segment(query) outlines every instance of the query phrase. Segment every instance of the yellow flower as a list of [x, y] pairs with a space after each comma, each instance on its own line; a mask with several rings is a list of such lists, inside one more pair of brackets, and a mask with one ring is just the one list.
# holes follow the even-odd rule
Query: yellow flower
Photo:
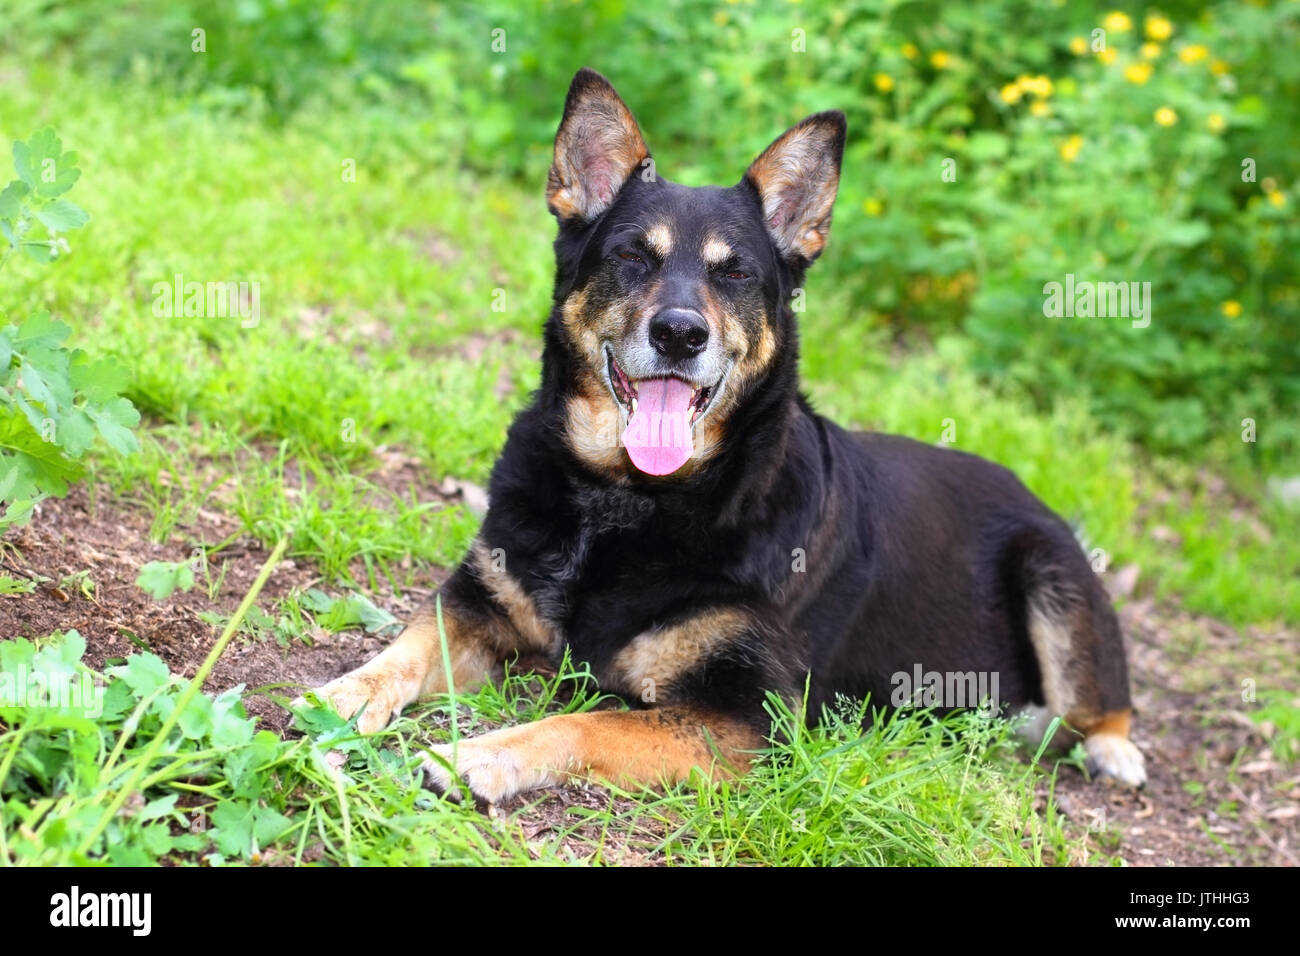
[[1166, 40], [1172, 35], [1173, 25], [1167, 18], [1157, 15], [1148, 15], [1145, 21], [1145, 32], [1149, 38], [1157, 40]]
[[1207, 125], [1211, 132], [1218, 133], [1222, 132], [1226, 127], [1226, 122], [1223, 116], [1218, 113], [1211, 113], [1207, 119]]
[[883, 204], [878, 198], [872, 197], [867, 199], [863, 203], [863, 209], [866, 214], [873, 217], [879, 216], [883, 210]]
[[1228, 318], [1237, 318], [1242, 313], [1242, 308], [1239, 302], [1235, 300], [1226, 300], [1221, 305], [1221, 313]]
[[1161, 54], [1162, 48], [1159, 44], [1147, 42], [1140, 47], [1140, 54], [1143, 59], [1152, 60], [1157, 59]]
[[1216, 59], [1211, 62], [1210, 67], [1211, 73], [1216, 76], [1222, 76], [1230, 72], [1230, 66], [1226, 61]]
[[1194, 44], [1183, 47], [1179, 52], [1179, 59], [1188, 64], [1198, 62], [1208, 56], [1209, 51], [1204, 45], [1198, 44]]
[[1016, 83], [1007, 83], [1000, 91], [1000, 95], [1003, 101], [1008, 104], [1013, 104], [1017, 102], [1021, 99], [1022, 93], [1020, 85]]
[[1124, 75], [1128, 81], [1137, 85], [1144, 85], [1149, 79], [1152, 73], [1152, 67], [1146, 63], [1134, 63], [1125, 68]]
[[1114, 62], [1117, 56], [1115, 48], [1108, 46], [1097, 53], [1097, 58], [1104, 64], [1108, 65]]
[[887, 73], [880, 72], [875, 74], [874, 81], [876, 88], [883, 93], [887, 93], [894, 89], [895, 84], [893, 78]]
[[1107, 31], [1119, 33], [1125, 32], [1131, 29], [1132, 23], [1131, 19], [1128, 15], [1118, 11], [1114, 11], [1107, 14], [1103, 21], [1103, 25]]
[[1089, 48], [1088, 43], [1086, 38], [1082, 36], [1073, 36], [1069, 42], [1069, 50], [1076, 55], [1081, 56], [1087, 53]]
[[1051, 108], [1048, 103], [1041, 101], [1035, 101], [1030, 108], [1030, 113], [1037, 117], [1045, 117], [1051, 115]]
[[903, 56], [907, 59], [911, 60], [916, 58], [919, 53], [918, 49], [915, 44], [908, 42], [902, 45], [901, 50]]
[[1155, 111], [1154, 116], [1155, 122], [1162, 126], [1169, 127], [1175, 124], [1178, 118], [1176, 112], [1171, 108], [1166, 106], [1162, 106]]
[[1018, 77], [1016, 82], [1023, 91], [1031, 93], [1035, 96], [1041, 98], [1050, 97], [1054, 90], [1052, 80], [1044, 75], [1033, 76], [1023, 75]]
[[1277, 190], [1273, 190], [1267, 193], [1268, 201], [1273, 205], [1279, 208], [1285, 206], [1287, 202], [1287, 198], [1285, 194]]
[[936, 69], [942, 69], [946, 68], [951, 59], [948, 53], [940, 50], [936, 50], [931, 54], [929, 59], [932, 66]]
[[1077, 135], [1072, 135], [1057, 148], [1062, 158], [1067, 162], [1074, 162], [1077, 158], [1083, 144], [1083, 140], [1081, 136]]

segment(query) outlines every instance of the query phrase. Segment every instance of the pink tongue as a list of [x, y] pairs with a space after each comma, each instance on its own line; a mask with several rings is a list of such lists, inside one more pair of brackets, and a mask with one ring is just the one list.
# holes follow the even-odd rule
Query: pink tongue
[[669, 377], [643, 380], [637, 383], [637, 406], [622, 437], [623, 442], [634, 465], [644, 473], [659, 476], [668, 475], [680, 468], [690, 457], [693, 451], [690, 422], [691, 413], [690, 404], [695, 388], [681, 380]]

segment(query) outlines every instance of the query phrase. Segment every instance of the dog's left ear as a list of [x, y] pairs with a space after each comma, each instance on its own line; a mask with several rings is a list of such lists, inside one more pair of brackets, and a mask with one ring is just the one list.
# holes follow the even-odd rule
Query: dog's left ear
[[637, 124], [630, 111], [609, 82], [598, 72], [585, 68], [575, 75], [567, 96], [563, 117], [556, 136], [553, 162], [548, 175], [547, 206], [562, 224], [583, 225], [592, 221], [607, 209], [634, 170], [650, 155]]
[[824, 248], [830, 227], [832, 208], [837, 191], [846, 133], [846, 119], [841, 111], [828, 111], [811, 115], [779, 137], [752, 164], [744, 177], [756, 188], [762, 203], [765, 224], [782, 255], [798, 264], [807, 266]]

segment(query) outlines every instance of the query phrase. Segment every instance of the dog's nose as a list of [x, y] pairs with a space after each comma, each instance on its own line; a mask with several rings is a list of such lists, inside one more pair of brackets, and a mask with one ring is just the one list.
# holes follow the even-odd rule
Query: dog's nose
[[709, 336], [708, 326], [700, 314], [689, 309], [666, 309], [650, 320], [649, 337], [652, 344], [659, 353], [672, 360], [679, 361], [694, 357], [704, 350]]

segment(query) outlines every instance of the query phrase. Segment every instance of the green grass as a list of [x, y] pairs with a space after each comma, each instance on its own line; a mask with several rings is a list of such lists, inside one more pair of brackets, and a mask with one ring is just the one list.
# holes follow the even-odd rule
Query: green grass
[[[153, 515], [153, 536], [204, 545], [215, 576], [225, 542], [185, 539], [199, 508], [221, 511], [267, 544], [293, 532], [290, 555], [313, 562], [329, 581], [400, 590], [418, 569], [453, 564], [474, 534], [476, 518], [384, 479], [387, 454], [415, 456], [433, 485], [445, 475], [483, 483], [509, 423], [537, 380], [537, 337], [550, 300], [552, 224], [537, 190], [527, 191], [390, 151], [350, 115], [305, 113], [276, 130], [159, 94], [85, 84], [61, 68], [0, 61], [7, 82], [3, 136], [13, 140], [49, 121], [81, 156], [80, 200], [93, 217], [67, 258], [42, 274], [15, 262], [0, 302], [13, 318], [43, 306], [74, 327], [74, 345], [121, 359], [135, 374], [128, 394], [147, 416], [139, 455], [92, 459], [91, 487]], [[390, 863], [654, 859], [675, 863], [1037, 863], [1065, 861], [1070, 838], [1055, 814], [1032, 809], [1039, 770], [1013, 757], [1006, 726], [959, 716], [946, 721], [894, 718], [861, 735], [843, 713], [779, 749], [741, 786], [681, 786], [665, 794], [626, 794], [594, 811], [571, 806], [558, 829], [529, 839], [517, 819], [490, 820], [421, 791], [412, 775], [421, 742], [446, 738], [446, 701], [433, 701], [369, 740], [318, 712], [307, 736], [285, 741], [242, 724], [236, 700], [199, 697], [159, 762], [143, 752], [181, 686], [146, 663], [152, 677], [114, 683], [120, 711], [95, 721], [45, 708], [0, 714], [0, 861], [28, 863], [177, 860]], [[1300, 623], [1300, 541], [1290, 532], [1297, 516], [1263, 500], [1250, 475], [1236, 473], [1220, 488], [1209, 469], [1150, 458], [1104, 430], [1068, 395], [1044, 416], [1024, 394], [975, 378], [962, 342], [943, 338], [931, 349], [900, 357], [878, 322], [820, 286], [814, 269], [802, 337], [806, 385], [819, 408], [843, 422], [939, 441], [950, 418], [958, 447], [1002, 461], [1073, 524], [1112, 569], [1136, 562], [1143, 569], [1139, 590], [1236, 623]], [[456, 702], [465, 734], [595, 703], [594, 690], [571, 668], [550, 681], [524, 674]], [[152, 286], [181, 272], [188, 281], [260, 281], [262, 321], [248, 330], [236, 318], [172, 319], [154, 316]], [[88, 848], [80, 847], [127, 768], [145, 768], [139, 794]], [[259, 640], [303, 634], [300, 594], [262, 615], [291, 621], [285, 629], [244, 625]], [[55, 652], [59, 668], [75, 668], [75, 638]], [[357, 159], [357, 183], [341, 178], [343, 160]], [[225, 824], [191, 834], [196, 819]]]
[[[328, 576], [376, 587], [403, 555], [439, 565], [454, 561], [472, 536], [474, 521], [457, 508], [439, 509], [374, 487], [387, 448], [417, 457], [434, 483], [446, 475], [483, 483], [510, 421], [536, 382], [538, 332], [549, 303], [551, 222], [538, 195], [443, 168], [420, 166], [354, 134], [348, 116], [320, 115], [272, 131], [249, 119], [215, 116], [158, 94], [80, 86], [63, 72], [35, 66], [8, 94], [5, 136], [15, 136], [50, 121], [83, 157], [82, 197], [95, 219], [81, 232], [73, 254], [44, 275], [19, 265], [3, 303], [16, 315], [43, 305], [73, 326], [76, 345], [118, 357], [134, 370], [129, 396], [153, 421], [137, 457], [96, 459], [97, 480], [150, 509], [160, 539], [201, 506], [215, 505], [238, 516], [247, 531], [269, 542], [290, 525], [300, 528], [292, 554], [317, 561]], [[1277, 502], [1236, 509], [1231, 495], [1209, 493], [1197, 469], [1147, 457], [1101, 430], [1080, 402], [1064, 395], [1051, 415], [1038, 414], [1028, 397], [978, 381], [960, 339], [942, 339], [932, 351], [899, 358], [874, 319], [820, 286], [813, 270], [802, 339], [806, 385], [821, 409], [845, 423], [939, 440], [947, 418], [956, 426], [956, 446], [1005, 463], [1103, 552], [1110, 568], [1139, 563], [1143, 589], [1237, 624], [1300, 620], [1300, 541], [1284, 531], [1295, 519]], [[248, 330], [235, 318], [169, 319], [154, 316], [152, 285], [180, 273], [191, 281], [260, 281], [262, 322]], [[1251, 477], [1238, 475], [1232, 491], [1263, 499]], [[341, 163], [358, 159], [357, 183], [342, 181]], [[1177, 534], [1177, 548], [1152, 538], [1158, 526]]]
[[[742, 784], [693, 781], [661, 793], [612, 791], [602, 807], [569, 807], [541, 838], [527, 834], [519, 819], [488, 819], [472, 807], [438, 798], [419, 786], [419, 761], [425, 746], [451, 738], [449, 701], [436, 697], [375, 736], [362, 737], [329, 710], [307, 709], [302, 718], [306, 735], [289, 741], [254, 729], [233, 692], [214, 699], [194, 694], [153, 655], [142, 653], [97, 679], [105, 684], [103, 713], [92, 720], [75, 707], [0, 708], [0, 792], [6, 822], [0, 829], [0, 864], [68, 865], [100, 860], [127, 865], [171, 862], [382, 865], [660, 861], [672, 864], [1036, 865], [1062, 858], [1067, 836], [1056, 817], [1039, 818], [1033, 806], [1036, 782], [1045, 771], [1016, 759], [1010, 724], [963, 713], [938, 722], [920, 713], [879, 720], [865, 735], [858, 728], [864, 707], [846, 703], [819, 729], [811, 730], [775, 703], [773, 717], [790, 742], [772, 751]], [[455, 701], [461, 735], [595, 707], [601, 700], [588, 674], [566, 663], [555, 678], [520, 673]], [[24, 666], [75, 675], [84, 641], [72, 633], [35, 645], [25, 641], [0, 643], [0, 658], [8, 671]]]

